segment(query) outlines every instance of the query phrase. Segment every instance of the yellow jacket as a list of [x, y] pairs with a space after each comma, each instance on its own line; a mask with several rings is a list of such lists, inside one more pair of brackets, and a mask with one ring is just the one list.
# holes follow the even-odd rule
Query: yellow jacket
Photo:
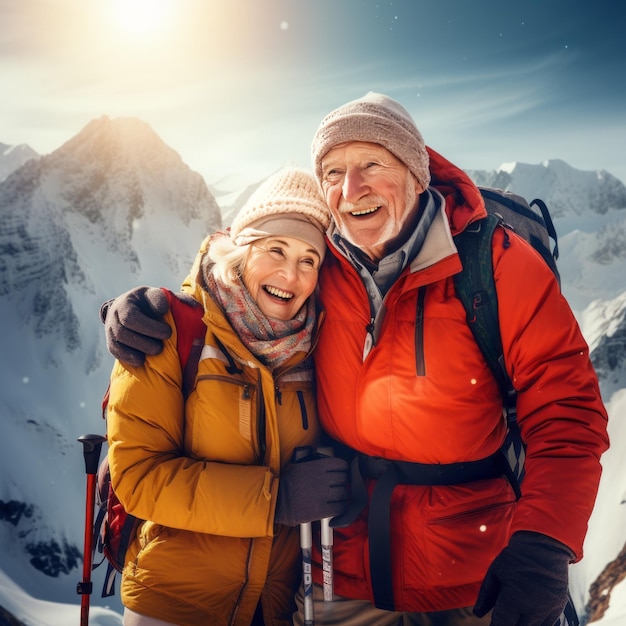
[[108, 417], [109, 459], [113, 487], [126, 510], [145, 521], [129, 549], [122, 581], [122, 602], [132, 610], [184, 626], [248, 625], [261, 598], [266, 626], [287, 626], [295, 609], [293, 599], [301, 574], [298, 529], [273, 524], [281, 468], [290, 461], [295, 446], [317, 445], [320, 433], [315, 406], [313, 376], [309, 355], [298, 353], [279, 371], [273, 372], [258, 361], [243, 345], [218, 306], [201, 286], [200, 260], [207, 246], [205, 241], [184, 288], [203, 305], [207, 331], [194, 387], [185, 404], [181, 390], [182, 378], [173, 317], [166, 319], [174, 329], [161, 354], [146, 359], [145, 365], [137, 369], [116, 362], [112, 371]]

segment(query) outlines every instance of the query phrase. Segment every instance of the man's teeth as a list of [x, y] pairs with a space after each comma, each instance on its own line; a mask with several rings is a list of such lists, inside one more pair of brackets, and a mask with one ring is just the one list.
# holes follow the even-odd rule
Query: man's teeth
[[351, 212], [351, 215], [356, 216], [360, 216], [369, 214], [378, 211], [379, 207], [377, 206], [378, 207], [374, 207], [367, 209], [363, 209], [365, 210]]
[[293, 294], [281, 290], [275, 287], [270, 286], [266, 286], [265, 289], [269, 294], [287, 300], [292, 298]]

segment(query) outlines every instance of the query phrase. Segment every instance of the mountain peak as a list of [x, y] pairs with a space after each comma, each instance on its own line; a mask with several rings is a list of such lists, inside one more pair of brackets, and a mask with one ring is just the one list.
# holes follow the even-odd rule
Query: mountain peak
[[554, 219], [570, 215], [580, 215], [589, 211], [602, 214], [611, 209], [626, 209], [626, 186], [618, 179], [605, 170], [595, 170], [587, 171], [576, 169], [561, 159], [550, 159], [537, 164], [530, 164], [517, 161], [503, 163], [496, 171], [467, 170], [470, 176], [477, 185], [500, 188], [514, 192], [528, 199], [541, 198], [546, 202]]
[[122, 209], [129, 229], [135, 219], [149, 215], [160, 216], [165, 206], [177, 213], [185, 224], [196, 218], [213, 227], [220, 225], [219, 208], [202, 177], [187, 166], [177, 152], [167, 145], [147, 123], [134, 117], [111, 118], [105, 115], [91, 121], [76, 135], [42, 160], [42, 181], [60, 189], [69, 209], [94, 219], [113, 208], [119, 214]]
[[7, 178], [13, 172], [30, 160], [37, 158], [40, 156], [33, 148], [26, 144], [11, 145], [0, 143], [0, 182]]
[[121, 156], [130, 157], [137, 161], [152, 162], [157, 155], [181, 166], [182, 160], [177, 152], [165, 144], [149, 124], [135, 117], [122, 117], [113, 119], [104, 115], [91, 121], [76, 135], [60, 147], [55, 153], [60, 154], [70, 153], [76, 156], [91, 158], [95, 157], [101, 160], [112, 160]]
[[[88, 267], [120, 267], [119, 271], [140, 284], [159, 284], [167, 277], [176, 277], [174, 286], [188, 271], [201, 239], [221, 226], [219, 207], [200, 174], [193, 172], [173, 149], [169, 148], [147, 124], [133, 118], [114, 120], [104, 116], [89, 123], [83, 130], [52, 153], [21, 167], [0, 185], [0, 205], [4, 214], [0, 232], [0, 293], [11, 294], [29, 288], [34, 294], [29, 313], [25, 316], [42, 336], [54, 332], [57, 312], [63, 310], [66, 314], [65, 345], [72, 347], [78, 346], [77, 317], [71, 309], [69, 291], [79, 285], [92, 293], [97, 288], [81, 265], [87, 260]], [[69, 292], [64, 300], [60, 286]], [[97, 281], [107, 280], [104, 276], [98, 276]]]

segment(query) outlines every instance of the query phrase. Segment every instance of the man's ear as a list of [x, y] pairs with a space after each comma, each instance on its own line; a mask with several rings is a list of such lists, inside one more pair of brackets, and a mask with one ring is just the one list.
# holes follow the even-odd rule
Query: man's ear
[[414, 183], [415, 191], [417, 195], [418, 196], [422, 194], [426, 189], [427, 187], [422, 185], [413, 174], [410, 175], [412, 176]]

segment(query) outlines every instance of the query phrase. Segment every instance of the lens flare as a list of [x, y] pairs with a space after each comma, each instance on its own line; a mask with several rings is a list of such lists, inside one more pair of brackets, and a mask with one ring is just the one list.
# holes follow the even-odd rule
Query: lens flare
[[157, 31], [165, 26], [174, 6], [174, 0], [114, 0], [113, 5], [116, 20], [123, 29], [129, 33], [138, 35], [150, 33]]

